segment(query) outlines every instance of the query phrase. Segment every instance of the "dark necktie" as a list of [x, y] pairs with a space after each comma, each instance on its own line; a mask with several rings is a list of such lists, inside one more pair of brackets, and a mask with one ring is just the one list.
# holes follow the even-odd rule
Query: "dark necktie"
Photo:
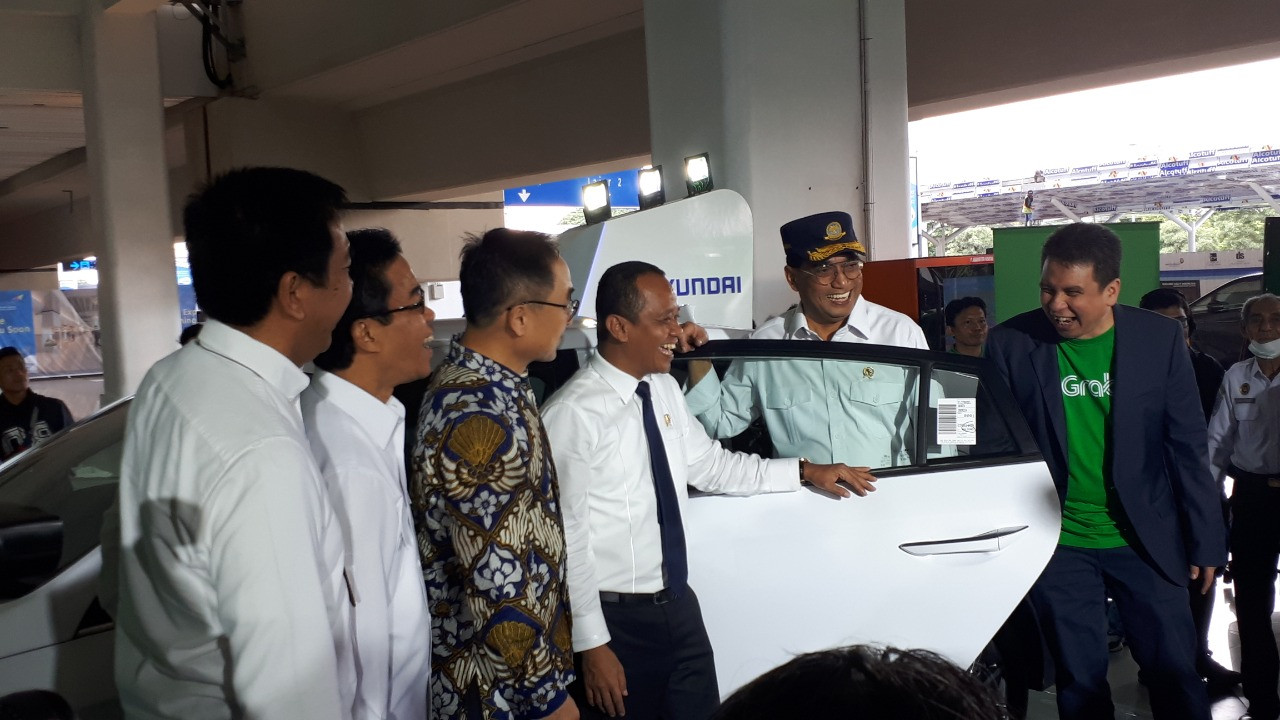
[[658, 517], [660, 527], [666, 588], [674, 594], [679, 595], [686, 588], [688, 571], [685, 539], [676, 490], [651, 399], [650, 388], [646, 381], [639, 381], [635, 392], [641, 399], [644, 428], [648, 444], [653, 478], [656, 493]]

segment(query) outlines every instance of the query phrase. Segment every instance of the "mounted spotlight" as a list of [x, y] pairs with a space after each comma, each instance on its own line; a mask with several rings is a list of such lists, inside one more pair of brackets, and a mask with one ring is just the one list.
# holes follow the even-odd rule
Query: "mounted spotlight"
[[686, 157], [684, 161], [685, 166], [686, 184], [689, 197], [708, 192], [714, 188], [710, 169], [708, 152], [693, 156]]
[[665, 195], [662, 178], [662, 165], [640, 169], [638, 176], [638, 185], [639, 209], [644, 210], [662, 205], [665, 201]]
[[611, 209], [607, 179], [581, 186], [585, 221], [588, 225], [604, 221], [611, 217]]

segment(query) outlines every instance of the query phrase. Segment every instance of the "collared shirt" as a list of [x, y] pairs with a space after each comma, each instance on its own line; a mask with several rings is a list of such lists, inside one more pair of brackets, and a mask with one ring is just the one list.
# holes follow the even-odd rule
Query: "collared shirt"
[[540, 718], [556, 710], [567, 698], [567, 687], [573, 678], [568, 591], [565, 586], [565, 548], [555, 469], [528, 379], [454, 341], [447, 357], [434, 374], [424, 397], [412, 465], [411, 494], [432, 625], [431, 703], [434, 718], [462, 717], [468, 697], [478, 695], [484, 719]]
[[[802, 456], [819, 463], [843, 462], [853, 466], [891, 467], [910, 463], [916, 377], [915, 369], [867, 362], [850, 378], [849, 362], [817, 359], [791, 360], [734, 360], [721, 381], [712, 371], [688, 391], [686, 398], [690, 409], [712, 437], [725, 438], [741, 434], [756, 417], [763, 417], [778, 456]], [[928, 350], [922, 330], [905, 315], [859, 297], [846, 324], [837, 330], [832, 340], [837, 342], [881, 344]], [[771, 319], [750, 335], [754, 339], [823, 340], [810, 329], [798, 305]]]
[[[648, 593], [663, 590], [661, 538], [648, 444], [643, 426], [642, 405], [635, 392], [638, 381], [597, 354], [545, 404], [543, 414], [559, 474], [564, 510], [575, 652], [597, 647], [610, 639], [600, 607], [599, 592]], [[653, 404], [683, 515], [690, 485], [706, 492], [740, 495], [797, 490], [800, 485], [797, 459], [764, 460], [754, 455], [730, 452], [709, 437], [687, 408], [677, 382], [666, 373], [645, 376], [650, 385]]]
[[120, 595], [116, 639], [115, 674], [126, 716], [133, 718], [350, 718], [355, 682], [349, 635], [350, 602], [345, 578], [342, 534], [304, 432], [297, 399], [308, 378], [281, 353], [226, 325], [211, 320], [197, 341], [159, 361], [145, 376], [129, 412], [120, 482]]
[[404, 406], [393, 397], [386, 403], [337, 375], [319, 370], [301, 397], [303, 417], [313, 452], [328, 485], [343, 530], [357, 598], [353, 621], [359, 683], [355, 707], [355, 718], [422, 720], [428, 715], [426, 707], [430, 660], [430, 628], [416, 539], [409, 512], [404, 465]]
[[1211, 470], [1218, 481], [1222, 481], [1230, 464], [1247, 472], [1266, 475], [1280, 474], [1280, 375], [1269, 379], [1261, 372], [1255, 357], [1233, 364], [1224, 377], [1215, 408], [1208, 425], [1209, 455]]

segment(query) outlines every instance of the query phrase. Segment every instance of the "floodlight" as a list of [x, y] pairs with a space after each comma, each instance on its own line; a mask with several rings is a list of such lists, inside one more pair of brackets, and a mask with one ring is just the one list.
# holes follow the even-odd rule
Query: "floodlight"
[[582, 186], [582, 199], [586, 224], [592, 224], [606, 220], [612, 216], [608, 188], [609, 183], [606, 179]]
[[710, 169], [708, 152], [693, 156], [686, 157], [684, 161], [685, 165], [686, 185], [690, 197], [707, 192], [713, 189], [713, 183]]
[[640, 169], [638, 176], [638, 187], [639, 209], [643, 210], [662, 205], [665, 201], [665, 195], [662, 176], [662, 165]]

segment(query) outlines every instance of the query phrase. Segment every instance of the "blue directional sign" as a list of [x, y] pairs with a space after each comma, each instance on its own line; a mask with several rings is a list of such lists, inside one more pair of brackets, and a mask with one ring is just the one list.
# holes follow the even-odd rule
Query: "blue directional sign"
[[30, 290], [0, 292], [0, 346], [15, 346], [26, 357], [35, 357], [37, 350], [34, 329], [34, 309]]
[[638, 169], [621, 172], [590, 176], [583, 178], [505, 189], [504, 194], [504, 202], [507, 207], [532, 206], [552, 206], [577, 207], [582, 205], [581, 190], [583, 185], [605, 180], [609, 182], [610, 203], [613, 208], [638, 208]]

